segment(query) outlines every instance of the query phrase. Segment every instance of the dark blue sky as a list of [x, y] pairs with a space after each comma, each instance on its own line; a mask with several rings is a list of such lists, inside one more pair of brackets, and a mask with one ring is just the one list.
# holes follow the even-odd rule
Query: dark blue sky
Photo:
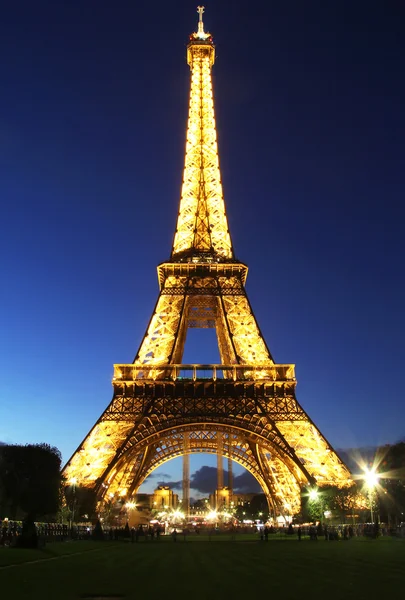
[[[156, 265], [169, 257], [177, 213], [183, 165], [190, 73], [185, 61], [186, 41], [197, 22], [196, 1], [138, 3], [128, 0], [113, 3], [101, 0], [59, 2], [22, 0], [2, 7], [0, 23], [0, 123], [1, 273], [0, 440], [11, 442], [48, 442], [60, 448], [66, 461], [111, 399], [112, 363], [133, 361], [158, 294]], [[405, 360], [404, 201], [405, 179], [404, 57], [405, 9], [402, 2], [311, 1], [230, 3], [222, 1], [206, 2], [205, 24], [216, 42], [217, 58], [213, 73], [220, 156], [226, 204], [236, 255], [250, 266], [247, 288], [259, 324], [276, 361], [296, 363], [299, 401], [335, 448], [392, 442], [405, 435], [402, 378]], [[187, 360], [209, 362], [213, 357], [210, 332], [197, 331], [187, 340]]]

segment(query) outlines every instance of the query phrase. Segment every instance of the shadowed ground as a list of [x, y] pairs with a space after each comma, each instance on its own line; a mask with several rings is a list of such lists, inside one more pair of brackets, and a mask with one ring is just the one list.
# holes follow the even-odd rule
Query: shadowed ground
[[2, 598], [59, 599], [95, 598], [106, 597], [171, 599], [176, 598], [205, 598], [210, 600], [226, 596], [235, 598], [257, 598], [277, 595], [281, 599], [352, 599], [374, 598], [381, 594], [391, 599], [405, 598], [405, 540], [383, 538], [376, 540], [357, 539], [332, 542], [289, 539], [285, 540], [271, 539], [268, 543], [246, 536], [234, 540], [212, 537], [211, 542], [199, 536], [184, 538], [180, 535], [175, 543], [171, 538], [162, 538], [155, 542], [119, 543], [69, 542], [49, 545], [41, 551], [0, 548], [0, 585]]

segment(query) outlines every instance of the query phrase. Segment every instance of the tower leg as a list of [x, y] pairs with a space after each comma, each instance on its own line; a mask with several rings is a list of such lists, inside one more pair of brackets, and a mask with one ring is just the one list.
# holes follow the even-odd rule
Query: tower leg
[[223, 434], [217, 431], [217, 504], [216, 508], [217, 510], [221, 508], [221, 499], [222, 497], [219, 492], [223, 489], [224, 485], [223, 462]]
[[229, 497], [228, 495], [229, 508], [233, 507], [232, 506], [233, 494], [233, 463], [232, 459], [228, 456], [228, 487]]
[[187, 519], [189, 516], [190, 492], [190, 465], [189, 442], [189, 434], [185, 432], [184, 437], [184, 444], [183, 467], [183, 500], [182, 505], [185, 516]]

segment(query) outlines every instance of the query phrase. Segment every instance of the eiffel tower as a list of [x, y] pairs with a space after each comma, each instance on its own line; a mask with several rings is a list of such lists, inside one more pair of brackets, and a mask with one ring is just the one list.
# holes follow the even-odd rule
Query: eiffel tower
[[[114, 364], [113, 399], [64, 468], [65, 476], [80, 485], [95, 489], [99, 501], [121, 497], [130, 498], [153, 470], [172, 458], [202, 452], [224, 456], [246, 468], [257, 480], [266, 496], [270, 510], [275, 516], [299, 512], [301, 488], [310, 485], [348, 485], [351, 475], [331, 446], [295, 399], [296, 382], [294, 364], [276, 364], [257, 325], [245, 288], [248, 267], [235, 258], [226, 216], [219, 166], [211, 73], [215, 58], [215, 48], [211, 34], [204, 31], [203, 17], [204, 7], [198, 7], [199, 19], [197, 32], [190, 35], [187, 51], [187, 61], [192, 71], [184, 173], [178, 218], [170, 260], [158, 265], [159, 297], [133, 364]], [[221, 364], [181, 364], [188, 328], [215, 328]]]

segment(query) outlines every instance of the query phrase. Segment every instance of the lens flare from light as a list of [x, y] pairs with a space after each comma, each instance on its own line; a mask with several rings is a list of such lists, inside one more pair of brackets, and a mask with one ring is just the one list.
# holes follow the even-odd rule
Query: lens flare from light
[[174, 517], [172, 518], [178, 519], [182, 519], [184, 518], [184, 514], [180, 511], [176, 510], [178, 511], [174, 511], [172, 516]]
[[368, 488], [373, 489], [378, 484], [379, 476], [375, 471], [374, 469], [367, 469], [366, 467], [364, 474], [364, 479], [366, 484]]

